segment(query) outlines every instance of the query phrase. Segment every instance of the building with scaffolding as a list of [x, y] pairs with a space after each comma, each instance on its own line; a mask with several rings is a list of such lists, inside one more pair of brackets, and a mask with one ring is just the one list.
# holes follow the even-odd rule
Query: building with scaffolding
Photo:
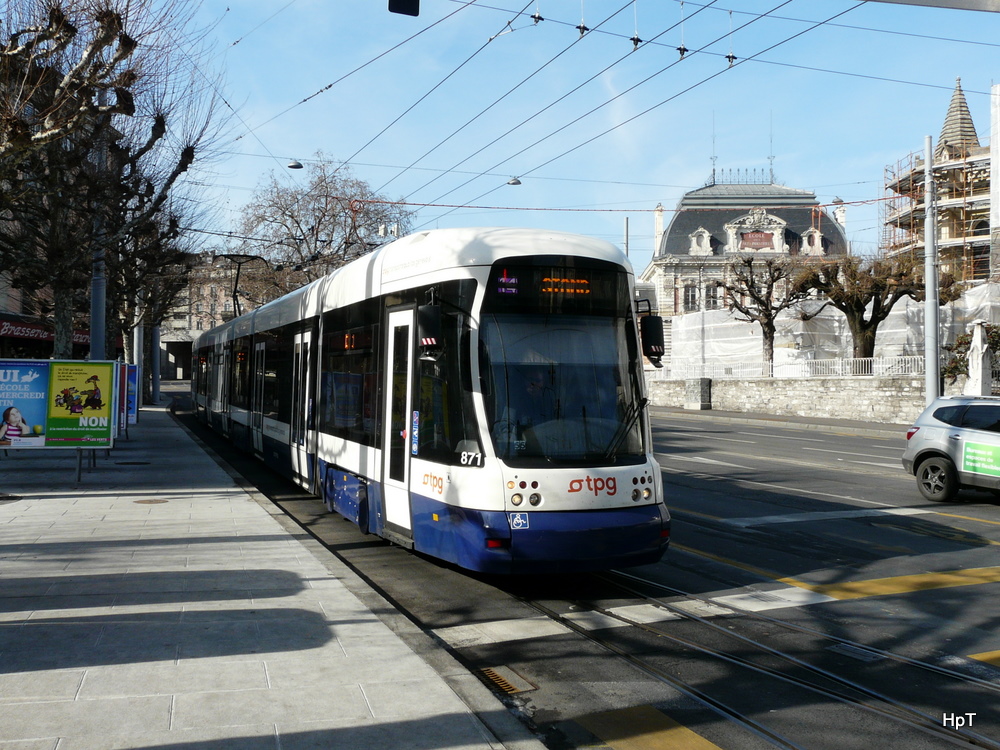
[[[952, 275], [961, 282], [986, 282], [1000, 274], [1000, 265], [995, 251], [996, 243], [991, 241], [990, 220], [992, 200], [991, 175], [991, 146], [981, 146], [961, 85], [958, 79], [932, 159], [931, 171], [935, 185], [934, 213], [940, 272]], [[882, 205], [882, 248], [889, 255], [911, 253], [921, 259], [924, 254], [927, 203], [925, 191], [925, 155], [912, 153], [897, 163], [886, 168], [885, 181], [886, 199]]]

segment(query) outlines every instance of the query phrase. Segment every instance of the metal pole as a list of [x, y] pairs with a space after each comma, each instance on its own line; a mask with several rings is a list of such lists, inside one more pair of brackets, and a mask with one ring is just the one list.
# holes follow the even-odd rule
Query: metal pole
[[238, 288], [241, 269], [244, 261], [236, 261], [236, 268], [237, 268], [235, 276], [232, 296], [233, 298], [235, 317], [239, 317], [241, 315], [238, 294]]
[[924, 200], [925, 212], [924, 226], [925, 328], [925, 404], [930, 405], [940, 394], [939, 329], [939, 304], [936, 241], [936, 199], [932, 168], [932, 136], [927, 136], [925, 140], [924, 182], [925, 188]]
[[152, 401], [153, 404], [158, 404], [160, 400], [160, 382], [161, 350], [160, 329], [160, 325], [153, 325], [150, 334], [151, 358], [150, 366]]
[[629, 255], [629, 218], [627, 215], [624, 219], [624, 251], [627, 258]]
[[[106, 303], [105, 230], [102, 211], [104, 198], [99, 196], [94, 218], [94, 246], [92, 258], [91, 307], [90, 312], [90, 361], [106, 360], [105, 348], [106, 330]], [[102, 130], [98, 147], [99, 155], [99, 167], [103, 177], [108, 177], [108, 170], [106, 120], [101, 124]], [[106, 104], [107, 91], [101, 88], [98, 93], [98, 104], [103, 108]]]

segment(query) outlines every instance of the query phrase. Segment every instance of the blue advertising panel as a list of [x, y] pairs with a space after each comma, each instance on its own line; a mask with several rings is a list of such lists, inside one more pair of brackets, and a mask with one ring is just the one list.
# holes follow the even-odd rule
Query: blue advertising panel
[[128, 364], [126, 376], [126, 406], [127, 424], [132, 425], [137, 424], [138, 410], [138, 365], [134, 364]]

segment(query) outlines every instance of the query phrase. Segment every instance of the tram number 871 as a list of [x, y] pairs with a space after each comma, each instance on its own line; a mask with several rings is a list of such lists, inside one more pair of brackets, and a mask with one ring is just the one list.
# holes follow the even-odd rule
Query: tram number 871
[[462, 452], [460, 456], [460, 461], [462, 466], [475, 466], [479, 467], [483, 466], [483, 457], [481, 453], [477, 452]]

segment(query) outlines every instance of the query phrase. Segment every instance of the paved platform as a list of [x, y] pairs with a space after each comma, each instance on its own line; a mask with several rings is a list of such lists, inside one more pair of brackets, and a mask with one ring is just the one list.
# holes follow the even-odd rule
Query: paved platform
[[241, 487], [162, 407], [142, 408], [138, 422], [108, 455], [100, 451], [94, 469], [86, 466], [78, 483], [74, 452], [9, 451], [0, 455], [0, 748], [24, 750], [96, 750], [162, 748], [301, 750], [305, 748], [540, 749], [541, 745], [481, 682], [369, 588], [334, 556], [252, 491]]

